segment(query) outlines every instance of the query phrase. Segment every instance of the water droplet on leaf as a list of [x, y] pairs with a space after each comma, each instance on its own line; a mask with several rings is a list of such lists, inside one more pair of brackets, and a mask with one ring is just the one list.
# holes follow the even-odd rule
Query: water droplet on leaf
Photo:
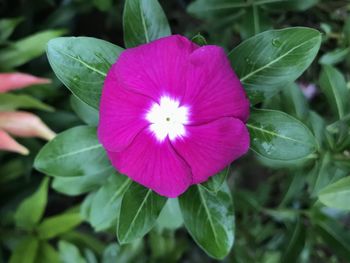
[[279, 38], [276, 38], [272, 40], [272, 45], [276, 47], [280, 47], [282, 44], [282, 43]]

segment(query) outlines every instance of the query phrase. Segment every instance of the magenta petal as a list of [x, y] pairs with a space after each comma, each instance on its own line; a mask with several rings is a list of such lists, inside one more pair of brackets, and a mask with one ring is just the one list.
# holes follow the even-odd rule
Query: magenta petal
[[[152, 100], [147, 97], [122, 89], [113, 74], [109, 73], [105, 81], [100, 104], [100, 115], [98, 129], [98, 136], [99, 140], [108, 151], [120, 151], [127, 147], [131, 143], [135, 136], [149, 124], [145, 121], [145, 116], [152, 104]], [[115, 66], [113, 66], [111, 70], [112, 71]]]
[[186, 126], [187, 135], [184, 139], [179, 139], [172, 143], [177, 153], [183, 157], [190, 166], [192, 170], [193, 180], [193, 184], [204, 182], [211, 176], [222, 170], [234, 160], [240, 157], [248, 151], [250, 142], [248, 130], [242, 121], [234, 118], [225, 117], [207, 124], [198, 126]]
[[115, 74], [125, 88], [138, 93], [143, 94], [158, 101], [160, 96], [164, 95], [168, 95], [172, 97], [178, 98], [182, 97], [186, 88], [186, 75], [189, 55], [198, 47], [186, 38], [175, 34], [174, 36], [166, 37], [138, 47], [125, 50], [119, 58], [116, 65]]
[[190, 63], [188, 75], [186, 94], [183, 103], [187, 105], [191, 105], [191, 124], [205, 123], [223, 117], [235, 117], [245, 122], [248, 118], [249, 114], [249, 102], [238, 78], [233, 71], [225, 53], [223, 49], [217, 46], [203, 46], [192, 53], [190, 57]]
[[160, 143], [155, 140], [149, 130], [147, 128], [138, 135], [130, 146], [120, 153], [112, 152], [108, 152], [108, 155], [114, 167], [121, 173], [126, 175], [135, 181], [153, 190], [159, 194], [171, 198], [175, 198], [184, 192], [190, 185], [192, 181], [190, 168], [184, 160], [177, 154], [168, 139], [161, 143]]

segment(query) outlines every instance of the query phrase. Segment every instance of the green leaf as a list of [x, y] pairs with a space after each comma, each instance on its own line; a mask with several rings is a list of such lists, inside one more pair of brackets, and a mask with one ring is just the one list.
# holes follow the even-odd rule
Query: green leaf
[[47, 49], [47, 55], [51, 66], [56, 75], [73, 94], [86, 103], [96, 109], [98, 109], [103, 83], [107, 73], [110, 68], [116, 61], [123, 49], [117, 46], [105, 41], [93, 38], [85, 37], [63, 37], [51, 40], [48, 44]]
[[97, 235], [88, 234], [81, 231], [74, 231], [74, 230], [66, 233], [61, 236], [60, 238], [66, 241], [76, 244], [81, 247], [86, 247], [90, 249], [96, 253], [97, 254], [102, 254], [103, 251], [105, 247], [105, 244], [101, 241], [99, 240]]
[[320, 201], [327, 206], [344, 210], [350, 210], [350, 202], [349, 204], [350, 196], [350, 177], [345, 177], [334, 183], [326, 187], [321, 191], [320, 192], [318, 196]]
[[295, 83], [291, 83], [284, 88], [281, 95], [282, 105], [283, 109], [285, 109], [284, 111], [298, 119], [302, 121], [307, 119], [309, 114], [309, 106], [307, 101], [306, 98], [302, 92], [301, 88], [296, 84]]
[[112, 7], [113, 9], [113, 1], [111, 0], [93, 0], [94, 5], [101, 11], [106, 12], [110, 10]]
[[9, 263], [36, 263], [36, 258], [39, 246], [39, 241], [35, 238], [31, 236], [24, 238], [15, 248], [10, 258]]
[[336, 220], [321, 214], [313, 218], [313, 223], [316, 234], [321, 237], [325, 244], [332, 252], [341, 257], [346, 261], [350, 258], [350, 235], [349, 230], [345, 228]]
[[274, 8], [284, 11], [289, 10], [303, 11], [308, 9], [312, 7], [317, 4], [320, 0], [280, 0], [278, 1], [274, 1], [278, 3], [271, 5], [271, 9]]
[[343, 118], [346, 113], [349, 97], [349, 93], [346, 86], [346, 82], [344, 76], [337, 69], [333, 67], [328, 65], [324, 65], [321, 73], [320, 80], [320, 86], [325, 95], [326, 96], [330, 106], [334, 113], [338, 115], [339, 119]]
[[309, 120], [310, 123], [309, 126], [315, 137], [318, 143], [319, 147], [320, 147], [324, 146], [326, 138], [325, 134], [326, 128], [326, 123], [325, 121], [320, 115], [313, 111], [310, 111]]
[[29, 230], [33, 229], [38, 223], [41, 219], [44, 213], [47, 202], [47, 198], [49, 182], [49, 178], [44, 178], [36, 192], [22, 201], [15, 213], [15, 222], [17, 226], [24, 229]]
[[321, 64], [328, 65], [332, 65], [337, 64], [345, 60], [349, 53], [350, 53], [350, 49], [349, 47], [347, 48], [339, 48], [325, 54], [320, 58], [319, 63]]
[[242, 21], [239, 25], [239, 32], [243, 40], [244, 40], [255, 35], [272, 28], [272, 24], [267, 13], [263, 10], [258, 8], [256, 5], [252, 5], [252, 7], [246, 9]]
[[124, 10], [123, 18], [124, 38], [125, 46], [128, 48], [133, 47], [170, 35], [171, 31], [166, 17], [160, 5], [157, 0], [126, 0]]
[[101, 144], [98, 141], [96, 134], [96, 127], [79, 126], [68, 130], [58, 135], [41, 149], [35, 160], [34, 165], [37, 170], [52, 176], [57, 176], [68, 177], [93, 175], [97, 176], [101, 173], [108, 171], [112, 171], [112, 167]]
[[232, 65], [246, 90], [252, 104], [255, 104], [271, 97], [287, 84], [296, 80], [310, 65], [314, 59], [319, 49], [321, 42], [321, 34], [316, 30], [308, 28], [296, 27], [298, 28], [289, 28], [281, 30], [273, 30], [264, 32], [253, 37], [245, 41], [230, 52], [229, 56]]
[[197, 34], [193, 37], [192, 37], [191, 41], [195, 43], [200, 46], [208, 45], [207, 44], [207, 42], [204, 36], [199, 33]]
[[157, 221], [157, 226], [161, 229], [173, 229], [173, 230], [177, 229], [182, 226], [183, 222], [183, 220], [180, 209], [178, 201], [178, 199], [174, 198], [169, 198], [167, 201], [160, 214]]
[[40, 242], [38, 254], [36, 263], [61, 263], [60, 260], [58, 252], [47, 242], [43, 241], [45, 242]]
[[287, 263], [292, 263], [299, 262], [299, 258], [302, 251], [305, 245], [306, 237], [306, 230], [302, 222], [298, 219], [292, 230], [289, 240], [282, 256], [282, 262]]
[[59, 192], [70, 196], [74, 196], [89, 192], [98, 188], [104, 184], [109, 176], [114, 173], [114, 167], [109, 167], [111, 168], [96, 174], [90, 174], [82, 176], [66, 177], [56, 177], [53, 179], [52, 188]]
[[23, 21], [23, 18], [19, 17], [18, 18], [2, 19], [0, 21], [0, 42], [7, 40], [11, 35], [17, 26], [17, 25]]
[[276, 160], [285, 161], [289, 161], [307, 158], [316, 151], [317, 147], [316, 141], [311, 132], [305, 125], [296, 119], [282, 112], [271, 110], [253, 110], [247, 125], [249, 129], [251, 137], [251, 149], [266, 158]]
[[228, 186], [225, 183], [222, 188], [215, 194], [208, 191], [200, 185], [193, 186], [182, 195], [179, 199], [180, 206], [186, 227], [192, 237], [201, 248], [210, 256], [217, 259], [223, 259], [230, 251], [233, 245], [234, 239], [234, 215], [232, 199]]
[[230, 173], [230, 167], [228, 167], [224, 169], [224, 170], [217, 174], [209, 178], [209, 180], [203, 183], [202, 186], [206, 188], [206, 189], [215, 193], [220, 190], [227, 177]]
[[0, 69], [11, 69], [20, 66], [41, 55], [45, 52], [46, 45], [49, 40], [61, 36], [66, 32], [63, 30], [51, 30], [47, 31], [40, 32], [20, 40], [16, 42], [1, 50], [0, 57]]
[[26, 95], [19, 95], [8, 93], [2, 93], [4, 94], [0, 94], [0, 111], [10, 111], [22, 108], [27, 109], [35, 109], [47, 111], [53, 111], [54, 109], [50, 106], [30, 96]]
[[80, 253], [79, 249], [74, 245], [68, 242], [64, 241], [60, 241], [58, 245], [59, 246], [59, 250], [60, 258], [62, 263], [87, 263]]
[[72, 94], [70, 102], [73, 109], [80, 119], [81, 119], [87, 124], [93, 126], [97, 126], [98, 124], [99, 116], [99, 112], [94, 108], [90, 106], [73, 95]]
[[67, 214], [63, 214], [47, 218], [38, 226], [37, 231], [40, 239], [50, 239], [69, 231], [70, 230], [81, 224], [82, 220], [82, 219], [79, 213], [65, 213]]
[[167, 199], [155, 193], [151, 190], [133, 182], [126, 191], [122, 200], [118, 222], [117, 231], [117, 235], [118, 239], [121, 244], [129, 243], [137, 239], [141, 238], [151, 230], [155, 223], [161, 211], [165, 204]]
[[88, 200], [88, 207], [87, 218], [86, 218], [95, 230], [95, 231], [99, 231], [108, 229], [116, 225], [117, 218], [119, 214], [120, 209], [123, 196], [131, 183], [127, 176], [112, 174], [108, 179], [104, 185], [92, 196], [91, 200]]
[[[116, 243], [112, 243], [108, 245], [103, 253], [102, 262], [103, 263], [131, 263], [144, 262], [143, 248], [143, 240], [139, 240], [131, 244], [121, 246]], [[137, 260], [141, 258], [141, 261]]]

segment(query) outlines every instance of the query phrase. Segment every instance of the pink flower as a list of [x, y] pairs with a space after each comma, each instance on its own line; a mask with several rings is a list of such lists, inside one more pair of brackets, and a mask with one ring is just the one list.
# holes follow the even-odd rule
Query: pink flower
[[135, 181], [166, 197], [176, 197], [183, 193], [190, 185], [204, 182], [211, 176], [222, 170], [234, 160], [246, 153], [249, 147], [249, 134], [245, 125], [249, 114], [249, 103], [239, 80], [234, 73], [223, 49], [216, 46], [199, 47], [184, 37], [180, 36], [170, 36], [124, 51], [110, 70], [105, 81], [100, 106], [100, 120], [98, 130], [98, 136], [115, 168]]

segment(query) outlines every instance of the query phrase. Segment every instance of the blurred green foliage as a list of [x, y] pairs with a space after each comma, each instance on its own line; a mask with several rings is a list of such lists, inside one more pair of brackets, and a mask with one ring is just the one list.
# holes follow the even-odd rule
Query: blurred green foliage
[[[184, 0], [136, 1], [128, 0], [123, 24], [123, 1], [109, 0], [64, 0], [4, 1], [0, 2], [0, 68], [1, 72], [20, 71], [54, 79], [53, 84], [38, 86], [0, 96], [0, 110], [30, 108], [60, 135], [43, 148], [44, 142], [37, 139], [22, 139], [21, 143], [31, 150], [29, 157], [0, 152], [0, 262], [18, 263], [79, 262], [93, 263], [126, 262], [216, 262], [198, 247], [196, 241], [211, 257], [222, 258], [230, 251], [223, 261], [235, 263], [260, 262], [264, 263], [285, 262], [350, 262], [349, 200], [350, 196], [350, 99], [350, 3], [345, 0]], [[98, 118], [97, 107], [98, 99], [82, 94], [80, 85], [70, 85], [79, 82], [69, 69], [57, 76], [77, 97], [70, 97], [70, 93], [54, 75], [44, 54], [48, 40], [63, 35], [99, 38], [114, 44], [101, 43], [112, 64], [125, 43], [129, 47], [170, 33], [170, 27], [172, 32], [186, 35], [198, 44], [218, 44], [230, 52], [231, 63], [249, 92], [264, 81], [263, 97], [259, 94], [249, 125], [252, 135], [252, 151], [225, 172], [206, 184], [192, 188], [178, 200], [166, 200], [115, 174], [97, 141], [95, 128]], [[282, 56], [273, 47], [285, 54], [295, 47], [306, 42], [311, 45], [296, 51], [287, 62], [283, 60], [273, 69], [260, 71], [262, 75], [249, 74], [255, 71], [251, 64], [265, 65]], [[144, 35], [141, 29], [135, 37], [127, 30], [138, 26], [141, 12], [155, 25], [149, 35]], [[222, 217], [213, 210], [204, 209], [207, 204], [218, 209], [233, 210], [235, 218]], [[293, 29], [271, 31], [254, 36], [269, 29], [281, 29], [294, 26], [310, 27], [321, 32], [321, 37], [314, 29], [305, 31]], [[269, 50], [254, 48], [255, 43], [269, 41]], [[108, 67], [97, 63], [101, 72], [98, 87], [102, 82]], [[81, 151], [74, 156], [57, 158], [57, 153], [72, 153]], [[316, 86], [316, 92], [307, 98], [311, 84]], [[215, 243], [214, 231], [221, 234], [219, 243]], [[216, 223], [208, 226], [207, 218], [214, 218]], [[95, 55], [85, 51], [84, 60]], [[151, 210], [147, 202], [158, 204]], [[39, 170], [33, 169], [34, 159], [41, 149], [34, 166]], [[224, 236], [229, 232], [234, 229], [234, 236]], [[55, 70], [54, 64], [60, 62], [57, 58], [51, 64]]]

